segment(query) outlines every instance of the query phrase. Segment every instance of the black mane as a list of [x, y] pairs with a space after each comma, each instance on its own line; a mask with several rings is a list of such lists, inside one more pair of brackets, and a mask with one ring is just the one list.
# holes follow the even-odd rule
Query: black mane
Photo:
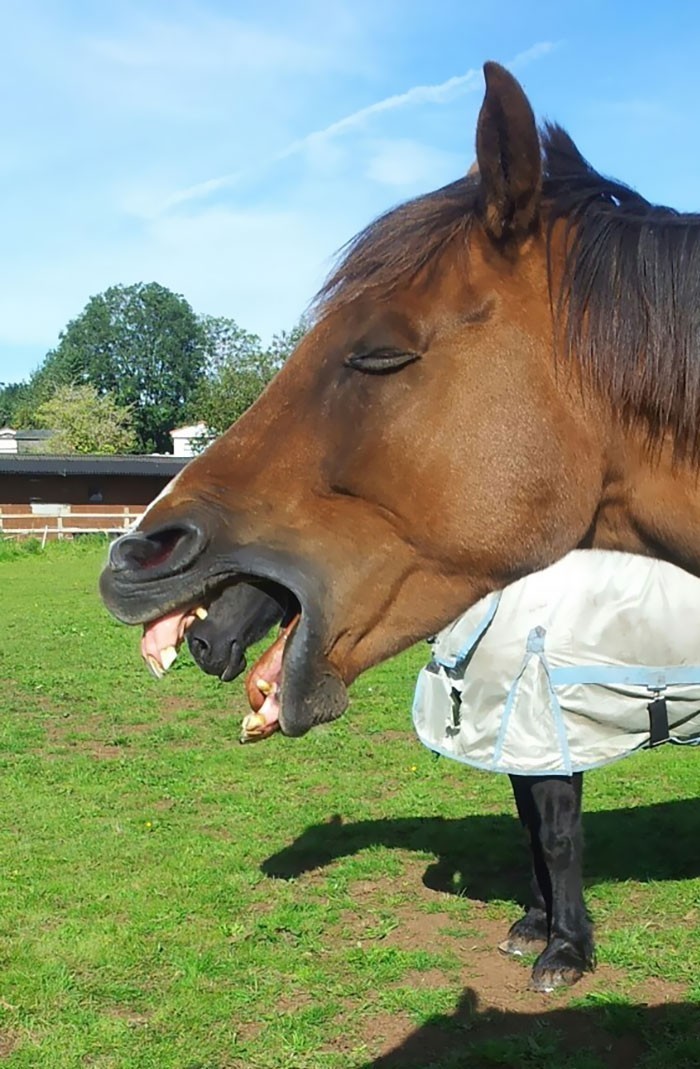
[[[563, 223], [567, 252], [563, 277], [551, 301], [568, 356], [579, 361], [598, 387], [605, 390], [626, 422], [643, 421], [653, 442], [672, 436], [676, 453], [700, 459], [700, 216], [653, 205], [624, 184], [602, 176], [588, 164], [564, 130], [548, 123], [541, 131], [543, 162], [543, 217], [548, 228], [549, 248], [556, 223]], [[369, 291], [389, 293], [418, 272], [448, 246], [464, 246], [478, 205], [479, 175], [468, 175], [449, 185], [394, 208], [374, 221], [342, 250], [340, 260], [318, 296], [316, 307], [320, 315]]]
[[611, 396], [625, 422], [644, 420], [651, 441], [659, 442], [670, 433], [678, 455], [700, 456], [700, 215], [681, 214], [669, 208], [653, 205], [621, 183], [602, 177], [584, 160], [566, 133], [557, 127], [545, 127], [542, 138], [547, 169], [544, 187], [550, 236], [556, 222], [562, 220], [569, 240], [563, 280], [554, 304], [558, 322], [562, 325], [568, 354], [579, 359], [598, 385]]

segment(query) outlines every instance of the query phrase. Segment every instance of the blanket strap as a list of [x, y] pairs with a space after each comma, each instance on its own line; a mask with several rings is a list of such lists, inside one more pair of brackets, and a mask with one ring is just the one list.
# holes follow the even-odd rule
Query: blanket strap
[[650, 702], [647, 707], [650, 720], [650, 727], [649, 748], [654, 747], [666, 742], [669, 740], [669, 728], [667, 704], [665, 698], [661, 697], [657, 697], [654, 701]]

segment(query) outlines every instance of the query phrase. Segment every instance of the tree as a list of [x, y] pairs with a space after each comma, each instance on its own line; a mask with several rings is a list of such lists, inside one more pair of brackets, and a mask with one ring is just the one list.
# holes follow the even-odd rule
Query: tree
[[90, 384], [101, 394], [112, 393], [118, 406], [131, 406], [138, 447], [141, 451], [170, 451], [169, 431], [182, 422], [203, 372], [204, 360], [203, 331], [187, 300], [156, 283], [139, 283], [131, 286], [115, 286], [90, 299], [83, 312], [64, 329], [56, 349], [49, 353], [43, 365], [29, 382], [38, 405], [49, 398], [59, 386]]
[[48, 441], [47, 445], [51, 452], [111, 455], [132, 452], [136, 446], [136, 435], [132, 425], [132, 413], [130, 407], [119, 405], [110, 393], [100, 395], [91, 384], [59, 386], [52, 397], [40, 405], [36, 412], [36, 420], [38, 424], [56, 432]]
[[310, 328], [310, 321], [303, 315], [290, 331], [283, 330], [273, 336], [269, 349], [270, 354], [280, 366], [286, 361]]
[[192, 406], [195, 417], [205, 423], [214, 434], [222, 433], [251, 406], [285, 361], [307, 329], [306, 323], [302, 321], [291, 331], [275, 335], [269, 347], [265, 348], [259, 336], [243, 330], [231, 319], [206, 316], [200, 319], [204, 334], [207, 359], [205, 375], [196, 393]]
[[0, 426], [7, 426], [17, 429], [27, 426], [28, 406], [30, 402], [30, 391], [28, 383], [14, 383], [10, 384], [0, 384]]

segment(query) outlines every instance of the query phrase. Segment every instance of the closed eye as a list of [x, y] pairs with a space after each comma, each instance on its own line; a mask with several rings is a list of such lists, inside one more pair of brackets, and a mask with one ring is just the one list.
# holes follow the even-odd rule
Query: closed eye
[[396, 371], [421, 358], [419, 354], [415, 352], [390, 348], [380, 348], [363, 353], [354, 353], [348, 356], [344, 362], [345, 366], [353, 369], [372, 374], [384, 374]]

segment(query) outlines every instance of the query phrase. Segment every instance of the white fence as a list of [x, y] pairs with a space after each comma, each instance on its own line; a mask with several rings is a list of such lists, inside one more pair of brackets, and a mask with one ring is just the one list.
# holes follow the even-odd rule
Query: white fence
[[40, 537], [43, 545], [49, 539], [71, 538], [77, 535], [91, 533], [102, 533], [106, 535], [117, 535], [129, 529], [142, 514], [146, 506], [119, 506], [103, 507], [98, 510], [83, 506], [57, 505], [43, 505], [26, 512], [26, 506], [14, 506], [2, 505], [0, 509], [0, 538]]

